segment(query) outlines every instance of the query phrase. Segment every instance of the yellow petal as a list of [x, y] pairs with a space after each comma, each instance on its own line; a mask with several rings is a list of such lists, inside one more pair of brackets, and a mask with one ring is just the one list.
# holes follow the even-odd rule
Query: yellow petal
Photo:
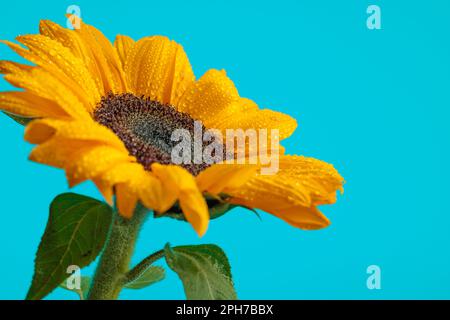
[[167, 192], [171, 192], [177, 195], [181, 208], [187, 220], [191, 224], [200, 237], [206, 232], [209, 221], [209, 212], [206, 202], [197, 186], [195, 179], [188, 171], [181, 167], [173, 165], [161, 165], [155, 162], [151, 167], [152, 171], [156, 177], [158, 177], [166, 188]]
[[132, 92], [137, 95], [143, 95], [159, 102], [176, 105], [179, 99], [195, 79], [188, 59], [181, 45], [162, 36], [154, 36], [141, 39], [136, 43], [128, 54], [125, 65], [125, 71], [128, 83]]
[[290, 208], [272, 212], [276, 216], [291, 225], [298, 228], [306, 230], [315, 230], [319, 229], [324, 228], [330, 225], [330, 221], [315, 207], [309, 207], [295, 206]]
[[40, 144], [55, 136], [66, 139], [71, 139], [83, 141], [91, 141], [106, 144], [119, 150], [125, 153], [128, 152], [123, 143], [111, 130], [99, 124], [92, 120], [88, 121], [59, 120], [55, 119], [37, 119], [28, 124], [25, 130], [25, 140], [34, 144]]
[[120, 163], [112, 168], [100, 174], [96, 177], [93, 180], [105, 198], [109, 203], [112, 203], [113, 189], [115, 185], [120, 184], [124, 185], [130, 181], [135, 180], [139, 180], [145, 173], [143, 169], [142, 165], [134, 162], [127, 162], [123, 163]]
[[179, 193], [179, 199], [180, 207], [186, 219], [193, 227], [199, 236], [203, 236], [206, 232], [208, 227], [209, 221], [209, 214], [208, 207], [201, 193], [197, 191], [187, 191]]
[[23, 64], [11, 61], [1, 60], [0, 61], [0, 73], [3, 74], [8, 74], [16, 72], [27, 71], [28, 71], [34, 68], [33, 66]]
[[121, 35], [117, 35], [114, 44], [114, 46], [116, 50], [123, 67], [125, 67], [125, 63], [128, 55], [133, 46], [134, 46], [135, 42], [133, 39], [128, 36]]
[[79, 141], [67, 139], [51, 139], [37, 146], [32, 150], [29, 156], [29, 159], [36, 162], [60, 168], [64, 168], [70, 164], [70, 160], [76, 154], [87, 148], [89, 148], [97, 144], [96, 142]]
[[117, 207], [119, 211], [120, 215], [126, 218], [132, 218], [133, 214], [138, 201], [137, 195], [125, 184], [118, 184], [116, 187]]
[[222, 192], [226, 193], [229, 190], [233, 190], [240, 187], [250, 179], [255, 176], [258, 168], [256, 165], [246, 165], [224, 164], [215, 164], [203, 170], [196, 178], [197, 184], [201, 191], [206, 191], [212, 194], [218, 194]]
[[66, 174], [70, 187], [80, 183], [86, 180], [91, 179], [121, 163], [125, 163], [133, 160], [128, 154], [111, 147], [102, 145], [98, 146], [96, 145], [86, 149], [81, 149], [78, 153], [73, 155], [69, 160], [69, 163], [65, 166]]
[[13, 78], [18, 75], [24, 75], [42, 71], [46, 73], [48, 77], [52, 77], [61, 85], [65, 86], [67, 91], [71, 91], [71, 95], [76, 96], [77, 100], [82, 101], [84, 109], [89, 110], [90, 104], [79, 87], [72, 79], [68, 78], [56, 67], [51, 63], [47, 63], [47, 60], [42, 58], [17, 44], [7, 41], [0, 40], [0, 43], [4, 43], [21, 56], [26, 59], [42, 67], [34, 67], [21, 64], [13, 64], [7, 61], [2, 61], [0, 62], [3, 66], [0, 69], [3, 69], [7, 75], [5, 79], [14, 85], [20, 87], [20, 86], [8, 79], [11, 77]]
[[234, 204], [241, 205], [251, 208], [256, 208], [261, 209], [271, 214], [295, 227], [306, 230], [315, 230], [327, 227], [331, 223], [315, 206], [308, 207], [300, 205], [289, 206], [277, 205], [275, 203], [271, 205], [266, 203], [265, 204], [251, 199], [236, 198], [232, 198], [229, 202]]
[[[252, 114], [260, 110], [259, 109], [256, 103], [250, 99], [238, 97], [236, 90], [236, 94], [233, 100], [229, 103], [221, 108], [217, 108], [213, 109], [211, 114], [208, 119], [208, 126], [219, 129], [227, 129], [226, 125], [229, 119], [233, 119], [235, 117], [239, 117], [248, 114]], [[232, 86], [232, 82], [226, 76], [224, 71], [220, 74], [223, 79], [222, 81], [228, 81]]]
[[295, 119], [283, 113], [267, 109], [258, 109], [250, 111], [244, 111], [234, 112], [232, 115], [226, 116], [219, 113], [209, 125], [220, 130], [225, 134], [227, 129], [240, 129], [244, 130], [251, 129], [257, 130], [266, 129], [268, 141], [270, 141], [271, 135], [271, 130], [278, 129], [278, 140], [281, 140], [291, 136], [297, 127], [297, 123]]
[[301, 181], [301, 184], [310, 191], [311, 199], [313, 205], [331, 204], [336, 201], [336, 190], [343, 192], [344, 179], [342, 177], [332, 165], [317, 159], [300, 156], [285, 155], [280, 158], [280, 173], [284, 176], [288, 176], [294, 181]]
[[126, 85], [123, 69], [118, 54], [110, 42], [99, 30], [92, 26], [84, 23], [80, 20], [80, 28], [75, 30], [83, 41], [86, 47], [90, 50], [91, 54], [94, 58], [97, 68], [101, 76], [105, 93], [109, 92], [118, 93], [127, 92], [127, 83]]
[[32, 118], [39, 117], [53, 117], [60, 118], [68, 116], [59, 106], [52, 101], [38, 96], [29, 92], [0, 92], [0, 109], [8, 112], [14, 114]]
[[315, 230], [327, 227], [331, 222], [314, 206], [308, 207], [300, 205], [288, 206], [284, 206], [278, 202], [271, 204], [254, 200], [249, 198], [246, 199], [242, 198], [230, 198], [229, 202], [233, 204], [242, 205], [251, 208], [257, 208], [269, 213], [281, 219], [291, 225], [298, 228], [306, 230]]
[[141, 164], [129, 162], [131, 163], [122, 163], [114, 167], [98, 176], [94, 180], [99, 189], [107, 200], [112, 200], [112, 189], [116, 184], [121, 183], [126, 186], [139, 197], [141, 201], [147, 208], [156, 210], [157, 211], [166, 211], [173, 205], [176, 199], [176, 195], [170, 192], [166, 192], [162, 185], [162, 183], [149, 172], [145, 170]]
[[170, 205], [163, 204], [163, 201], [168, 198], [162, 193], [163, 189], [160, 181], [147, 171], [142, 174], [129, 179], [125, 182], [117, 184], [115, 186], [118, 210], [121, 215], [127, 218], [131, 217], [138, 201], [140, 200], [143, 205], [150, 209], [158, 210], [162, 205], [168, 208], [173, 205], [175, 199], [173, 196]]
[[222, 111], [233, 106], [239, 101], [239, 95], [233, 83], [226, 75], [225, 71], [209, 70], [195, 83], [193, 83], [180, 100], [176, 106], [179, 111], [187, 113], [193, 117], [194, 119], [201, 120], [206, 127], [214, 128], [209, 120]]
[[41, 20], [39, 26], [40, 35], [41, 34], [49, 38], [59, 42], [64, 46], [70, 49], [73, 54], [80, 58], [86, 58], [86, 49], [83, 41], [75, 31], [68, 29], [64, 28], [53, 22], [49, 20]]
[[86, 104], [86, 108], [90, 111], [102, 97], [95, 82], [83, 61], [72, 53], [69, 48], [65, 47], [59, 42], [39, 34], [36, 35], [17, 36], [17, 40], [26, 46], [30, 49], [27, 54], [23, 54], [23, 51], [18, 51], [27, 59], [33, 62], [52, 73], [56, 77], [70, 88], [78, 97], [82, 101]]
[[92, 51], [78, 33], [73, 30], [64, 28], [48, 20], [42, 20], [40, 23], [40, 33], [54, 40], [59, 42], [64, 46], [70, 49], [73, 54], [84, 62], [85, 65], [91, 74], [101, 95], [105, 95], [103, 81], [100, 69], [97, 65], [96, 60], [92, 52]]
[[[269, 130], [274, 129], [279, 129], [279, 140], [289, 137], [293, 133], [297, 126], [296, 120], [289, 116], [282, 113], [266, 109], [261, 110], [253, 101], [239, 96], [238, 92], [233, 83], [226, 75], [225, 71], [220, 71], [212, 69], [208, 71], [194, 84], [189, 89], [176, 106], [179, 111], [187, 113], [196, 120], [201, 120], [206, 127], [220, 129], [225, 137], [225, 129], [240, 129], [244, 130], [251, 129], [265, 129]], [[270, 138], [270, 131], [268, 131], [268, 138]]]
[[94, 178], [111, 168], [120, 163], [135, 161], [128, 154], [106, 145], [103, 145], [95, 141], [77, 140], [58, 137], [54, 136], [33, 149], [29, 156], [30, 160], [41, 163], [65, 169], [67, 178], [71, 187], [85, 180]]
[[[281, 156], [279, 166], [280, 164], [279, 172], [275, 175], [260, 175], [248, 181], [244, 186], [228, 192], [233, 198], [233, 202], [254, 208], [258, 208], [275, 215], [287, 221], [304, 221], [301, 219], [307, 219], [301, 215], [308, 213], [308, 220], [311, 216], [315, 216], [319, 221], [323, 221], [323, 217], [314, 206], [325, 204], [332, 204], [336, 199], [336, 191], [342, 189], [343, 179], [331, 165], [316, 159], [299, 156]], [[297, 216], [292, 212], [298, 212]]]
[[13, 73], [8, 74], [3, 78], [17, 87], [26, 89], [31, 93], [42, 98], [53, 101], [55, 103], [68, 115], [76, 119], [91, 119], [91, 117], [84, 105], [72, 91], [64, 84], [47, 71], [39, 68], [33, 68], [29, 70], [17, 70]]
[[142, 175], [140, 182], [137, 187], [139, 188], [139, 196], [142, 202], [146, 207], [154, 210], [160, 212], [164, 212], [174, 205], [176, 199], [176, 195], [165, 188], [162, 182], [150, 173], [145, 170], [145, 175]]

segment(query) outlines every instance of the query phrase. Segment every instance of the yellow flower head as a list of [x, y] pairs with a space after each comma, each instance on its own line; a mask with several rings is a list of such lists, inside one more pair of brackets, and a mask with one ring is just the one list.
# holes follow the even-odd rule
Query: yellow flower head
[[224, 71], [210, 70], [196, 81], [188, 59], [181, 45], [162, 36], [145, 37], [137, 42], [126, 36], [117, 36], [113, 46], [98, 29], [81, 22], [80, 28], [75, 30], [65, 29], [49, 21], [41, 21], [39, 34], [16, 37], [23, 46], [6, 41], [2, 41], [20, 55], [34, 64], [32, 66], [8, 61], [0, 61], [0, 71], [11, 84], [25, 91], [0, 92], [0, 109], [11, 114], [34, 119], [26, 125], [25, 140], [37, 145], [30, 154], [30, 160], [65, 169], [70, 187], [89, 179], [94, 182], [107, 201], [111, 203], [115, 195], [119, 213], [125, 217], [131, 217], [138, 202], [161, 214], [177, 204], [199, 235], [204, 235], [210, 218], [205, 196], [226, 194], [228, 202], [266, 211], [297, 227], [305, 229], [317, 229], [329, 225], [328, 219], [317, 209], [318, 205], [335, 203], [337, 190], [342, 188], [343, 179], [331, 165], [315, 159], [298, 156], [280, 155], [279, 170], [276, 175], [262, 175], [251, 165], [229, 164], [172, 164], [170, 156], [170, 134], [174, 129], [183, 128], [192, 131], [193, 121], [200, 120], [204, 128], [227, 129], [279, 129], [279, 140], [289, 137], [296, 128], [296, 121], [287, 115], [266, 109], [262, 110], [251, 100], [240, 97], [234, 85]]

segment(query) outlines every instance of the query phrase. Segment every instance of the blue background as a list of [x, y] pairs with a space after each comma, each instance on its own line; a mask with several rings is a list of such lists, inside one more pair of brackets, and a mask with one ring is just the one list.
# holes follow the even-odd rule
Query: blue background
[[[3, 2], [0, 14], [0, 38], [11, 40], [18, 34], [37, 33], [39, 19], [50, 19], [65, 26], [65, 12], [68, 5], [77, 4], [85, 21], [98, 27], [112, 40], [118, 32], [135, 38], [162, 33], [181, 43], [187, 52], [197, 77], [210, 68], [224, 68], [235, 82], [242, 96], [253, 98], [261, 107], [275, 109], [289, 114], [299, 120], [299, 129], [285, 144], [289, 152], [315, 157], [334, 164], [347, 181], [345, 193], [334, 206], [323, 208], [333, 224], [325, 230], [310, 232], [298, 230], [267, 214], [262, 213], [262, 222], [246, 211], [236, 210], [212, 223], [206, 236], [200, 240], [187, 224], [167, 219], [148, 221], [141, 235], [134, 259], [136, 262], [169, 242], [173, 244], [216, 243], [223, 247], [229, 256], [239, 297], [243, 299], [335, 299], [450, 298], [450, 221], [449, 200], [450, 74], [450, 2], [444, 0], [426, 1], [316, 1], [139, 1], [37, 1]], [[24, 297], [32, 276], [34, 255], [47, 220], [48, 205], [54, 196], [68, 189], [63, 171], [27, 161], [31, 146], [23, 141], [23, 128], [3, 115], [0, 122], [2, 180], [0, 184], [1, 215], [0, 236], [0, 299], [20, 299]], [[181, 284], [175, 274], [169, 271], [166, 280], [141, 291], [124, 290], [121, 297], [128, 299], [161, 299], [184, 298]], [[368, 30], [366, 26], [366, 7], [371, 4], [380, 5], [382, 12], [382, 30]], [[382, 269], [382, 290], [368, 290], [366, 268], [374, 263]], [[99, 198], [98, 192], [89, 182], [73, 190]], [[48, 297], [58, 299], [76, 298], [74, 294], [58, 289]], [[3, 45], [0, 49], [0, 58], [19, 60]], [[9, 86], [2, 80], [0, 90], [10, 90]], [[82, 271], [87, 274], [94, 270], [91, 266]]]

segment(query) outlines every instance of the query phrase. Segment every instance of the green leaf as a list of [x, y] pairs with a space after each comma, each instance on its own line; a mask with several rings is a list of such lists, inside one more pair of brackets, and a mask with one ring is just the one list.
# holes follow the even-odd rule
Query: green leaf
[[110, 206], [95, 199], [72, 193], [66, 193], [57, 196], [51, 203], [49, 217], [46, 228], [37, 252], [35, 260], [35, 270], [31, 286], [25, 299], [42, 299], [59, 285], [62, 281], [68, 277], [67, 268], [72, 265], [82, 268], [88, 265], [97, 257], [104, 245], [112, 221], [112, 210]]
[[215, 245], [211, 244], [191, 246], [180, 246], [172, 248], [167, 244], [165, 248], [165, 255], [166, 261], [170, 268], [177, 273], [183, 284], [187, 299], [192, 300], [231, 300], [238, 299], [233, 285], [230, 266], [227, 257], [221, 248]]
[[18, 123], [22, 125], [27, 125], [30, 121], [34, 120], [34, 118], [26, 117], [21, 116], [17, 115], [4, 111], [2, 112]]
[[63, 281], [60, 285], [61, 288], [77, 293], [80, 299], [80, 300], [84, 300], [87, 296], [90, 287], [91, 279], [90, 277], [86, 276], [82, 276], [80, 280], [80, 289], [70, 289], [67, 285], [67, 279]]
[[143, 272], [140, 276], [134, 280], [126, 284], [124, 287], [130, 289], [140, 289], [151, 285], [164, 279], [165, 275], [165, 271], [162, 267], [156, 266], [151, 266]]

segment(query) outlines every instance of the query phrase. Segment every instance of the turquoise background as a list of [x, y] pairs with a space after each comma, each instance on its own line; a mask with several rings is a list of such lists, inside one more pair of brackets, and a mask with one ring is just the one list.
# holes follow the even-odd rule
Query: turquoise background
[[[2, 2], [0, 14], [0, 38], [11, 40], [18, 34], [37, 33], [39, 20], [45, 18], [66, 25], [65, 12], [69, 4], [79, 4], [83, 19], [99, 28], [112, 40], [118, 33], [131, 35], [134, 39], [149, 35], [163, 34], [181, 43], [187, 52], [197, 77], [210, 68], [224, 68], [235, 82], [241, 95], [253, 99], [262, 107], [285, 112], [298, 119], [299, 129], [285, 144], [289, 153], [311, 156], [333, 163], [346, 179], [345, 193], [334, 206], [322, 208], [333, 222], [326, 230], [310, 232], [295, 229], [268, 214], [262, 213], [263, 222], [244, 210], [235, 210], [221, 219], [213, 221], [206, 236], [199, 239], [189, 225], [168, 219], [148, 221], [141, 235], [134, 260], [138, 261], [167, 242], [174, 244], [216, 243], [223, 247], [229, 256], [239, 297], [243, 299], [369, 299], [450, 298], [450, 219], [449, 200], [450, 74], [450, 1], [423, 1], [323, 1], [130, 1], [38, 1]], [[0, 235], [0, 299], [23, 299], [32, 277], [34, 255], [47, 220], [48, 205], [55, 195], [68, 190], [63, 171], [27, 161], [32, 146], [23, 141], [23, 128], [4, 116], [0, 116], [2, 178], [0, 185], [1, 214]], [[182, 287], [175, 274], [168, 272], [167, 280], [140, 291], [124, 290], [121, 297], [127, 299], [184, 299]], [[366, 7], [371, 4], [380, 5], [382, 12], [382, 30], [368, 30], [366, 26]], [[380, 265], [382, 273], [382, 290], [368, 290], [366, 268], [373, 264]], [[85, 183], [73, 191], [97, 197], [98, 193], [90, 183]], [[48, 297], [58, 299], [76, 298], [72, 293], [58, 289]], [[0, 59], [19, 59], [4, 46], [0, 47]], [[0, 91], [11, 87], [1, 80]], [[92, 266], [82, 271], [87, 275], [93, 271]]]

